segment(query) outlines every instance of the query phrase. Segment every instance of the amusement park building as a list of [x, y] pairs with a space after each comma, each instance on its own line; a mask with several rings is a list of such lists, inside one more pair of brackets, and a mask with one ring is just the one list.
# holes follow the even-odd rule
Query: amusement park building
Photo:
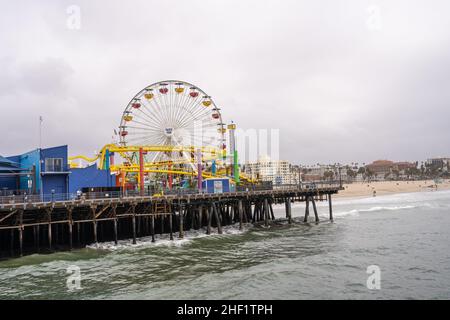
[[112, 186], [112, 178], [108, 170], [99, 170], [95, 165], [85, 168], [69, 168], [68, 161], [68, 148], [66, 144], [62, 146], [42, 149], [37, 149], [18, 155], [7, 157], [0, 157], [0, 191], [4, 194], [8, 194], [12, 193], [19, 194], [35, 194], [48, 195], [53, 194], [57, 195], [62, 194], [66, 194], [77, 191], [84, 187], [108, 187]]
[[20, 170], [7, 175], [3, 173], [0, 183], [0, 187], [5, 193], [8, 190], [22, 193], [35, 194], [68, 193], [68, 177], [69, 173], [67, 163], [67, 145], [57, 147], [42, 149], [36, 149], [20, 155], [11, 156], [6, 158], [17, 165]]

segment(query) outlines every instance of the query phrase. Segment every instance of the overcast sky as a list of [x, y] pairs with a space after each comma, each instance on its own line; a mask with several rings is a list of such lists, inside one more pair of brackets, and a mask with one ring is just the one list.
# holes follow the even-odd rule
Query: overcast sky
[[[213, 0], [115, 1], [110, 0], [70, 1], [1, 1], [0, 20], [0, 104], [1, 115], [0, 154], [6, 156], [38, 147], [38, 118], [43, 115], [43, 146], [69, 144], [69, 154], [91, 154], [110, 141], [114, 128], [118, 127], [123, 110], [133, 95], [149, 84], [166, 79], [178, 79], [196, 84], [216, 100], [226, 121], [234, 120], [240, 128], [280, 129], [280, 157], [296, 163], [366, 162], [377, 159], [421, 160], [431, 156], [450, 156], [450, 4], [449, 0], [417, 1], [337, 0], [323, 1], [217, 1]], [[71, 4], [81, 9], [79, 30], [67, 11]]]

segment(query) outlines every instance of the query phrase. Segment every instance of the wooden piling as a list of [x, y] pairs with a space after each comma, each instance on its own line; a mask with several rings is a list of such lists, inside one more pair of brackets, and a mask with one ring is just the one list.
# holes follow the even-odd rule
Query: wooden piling
[[239, 200], [238, 203], [239, 222], [239, 230], [242, 230], [243, 226], [243, 211], [242, 200]]
[[269, 212], [268, 199], [266, 198], [264, 198], [264, 206], [263, 210], [264, 214], [264, 223], [266, 227], [270, 224], [268, 224]]
[[77, 241], [78, 245], [81, 245], [81, 227], [80, 223], [77, 223]]
[[52, 250], [52, 233], [51, 216], [51, 210], [47, 210], [48, 220], [48, 238], [49, 250]]
[[183, 210], [184, 209], [180, 208], [179, 213], [179, 237], [180, 239], [184, 238], [184, 232], [183, 228], [184, 222], [184, 217]]
[[334, 222], [333, 221], [333, 217], [332, 204], [332, 198], [331, 194], [328, 194], [329, 210], [329, 217], [330, 221]]
[[314, 197], [311, 197], [311, 199], [312, 203], [315, 216], [315, 222], [318, 223], [319, 221], [318, 213]]
[[73, 210], [70, 206], [68, 209], [68, 220], [69, 238], [69, 250], [72, 250], [73, 248], [73, 232], [72, 228], [73, 224], [72, 215], [72, 210]]
[[288, 223], [291, 224], [292, 222], [291, 205], [291, 201], [289, 197], [285, 199], [285, 206], [286, 212], [286, 216], [288, 220]]
[[96, 206], [91, 206], [92, 218], [93, 231], [94, 243], [97, 244], [98, 244], [97, 229], [96, 212]]
[[118, 225], [117, 227], [118, 219], [116, 218], [113, 220], [114, 242], [117, 247], [118, 241]]
[[152, 242], [155, 242], [155, 217], [153, 214], [151, 217], [151, 230]]
[[309, 211], [309, 196], [307, 196], [306, 199], [305, 211], [304, 222], [306, 223], [308, 221]]
[[15, 229], [11, 229], [10, 232], [10, 255], [13, 256], [14, 256], [14, 235], [15, 237], [14, 233]]
[[132, 228], [133, 238], [133, 242], [131, 243], [135, 244], [137, 243], [136, 240], [136, 218], [135, 205], [133, 205], [132, 208]]
[[111, 211], [113, 219], [113, 224], [114, 242], [117, 247], [118, 241], [118, 227], [117, 208], [117, 204], [113, 204], [112, 207], [112, 211]]
[[23, 210], [20, 210], [19, 213], [19, 255], [22, 256], [23, 256], [23, 229], [24, 231], [23, 222]]
[[218, 230], [218, 234], [222, 234], [222, 227], [220, 219], [216, 206], [216, 205], [213, 201], [212, 205], [214, 214], [215, 217]]
[[174, 240], [173, 235], [173, 213], [170, 213], [169, 216], [169, 228], [170, 236], [170, 240]]
[[203, 206], [202, 203], [199, 207], [198, 225], [198, 228], [201, 229], [203, 227], [202, 222], [203, 210]]
[[271, 219], [274, 220], [275, 220], [274, 212], [273, 210], [272, 203], [272, 199], [269, 203], [269, 208], [271, 216]]
[[36, 252], [39, 252], [40, 250], [40, 238], [39, 225], [35, 225], [34, 227], [33, 225], [34, 240], [35, 244], [35, 248]]
[[206, 234], [208, 234], [208, 236], [211, 232], [211, 228], [212, 212], [211, 213], [212, 209], [212, 206], [209, 206], [207, 209], [207, 227]]
[[23, 256], [23, 226], [20, 226], [19, 229], [19, 255], [22, 256]]

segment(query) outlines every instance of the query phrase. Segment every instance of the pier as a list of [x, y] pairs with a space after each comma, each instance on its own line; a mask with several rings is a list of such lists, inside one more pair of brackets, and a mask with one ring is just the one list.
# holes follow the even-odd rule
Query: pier
[[305, 223], [310, 222], [319, 223], [316, 201], [328, 201], [329, 220], [333, 221], [332, 195], [343, 189], [339, 183], [323, 183], [310, 185], [281, 186], [259, 190], [247, 190], [223, 193], [176, 193], [161, 195], [128, 196], [121, 194], [102, 193], [69, 200], [43, 202], [32, 197], [28, 198], [0, 197], [0, 258], [17, 257], [34, 253], [47, 253], [81, 248], [91, 244], [114, 241], [117, 245], [119, 240], [129, 239], [131, 243], [136, 244], [138, 238], [151, 236], [154, 242], [156, 234], [169, 234], [171, 239], [184, 237], [184, 231], [204, 229], [205, 234], [210, 234], [214, 227], [220, 235], [223, 226], [237, 224], [241, 230], [244, 223], [262, 224], [268, 227], [275, 218], [272, 205], [284, 204], [287, 222], [293, 223], [294, 214], [291, 204], [295, 202], [305, 202], [305, 211], [301, 214]]

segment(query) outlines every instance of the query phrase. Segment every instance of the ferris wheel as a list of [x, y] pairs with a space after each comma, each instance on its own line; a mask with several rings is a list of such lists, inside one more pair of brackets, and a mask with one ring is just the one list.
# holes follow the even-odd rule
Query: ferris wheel
[[[225, 125], [222, 121], [222, 116], [219, 109], [210, 96], [198, 87], [183, 81], [170, 80], [155, 83], [143, 89], [132, 98], [123, 112], [119, 129], [120, 145], [125, 146], [143, 145], [162, 146], [172, 146], [176, 147], [183, 146], [210, 147], [219, 150], [225, 150]], [[158, 151], [146, 155], [146, 162], [155, 162], [192, 159], [192, 155], [188, 155], [184, 152], [176, 152]]]

